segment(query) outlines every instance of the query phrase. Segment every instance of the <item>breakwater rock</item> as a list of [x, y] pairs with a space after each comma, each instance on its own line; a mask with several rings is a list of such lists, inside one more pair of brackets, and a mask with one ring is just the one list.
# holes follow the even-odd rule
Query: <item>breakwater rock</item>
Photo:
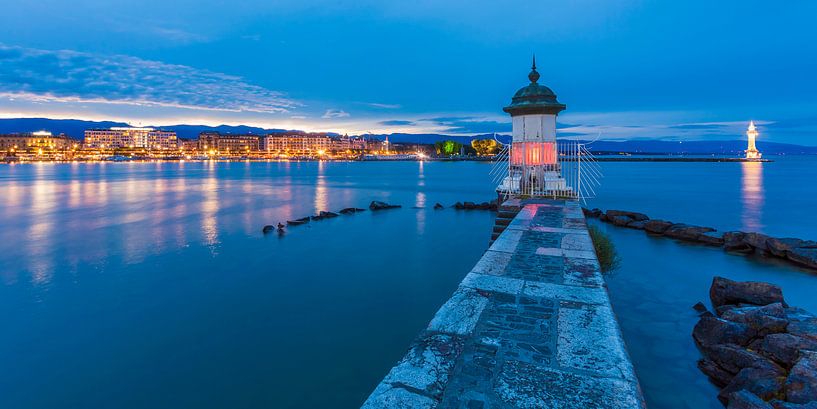
[[498, 208], [498, 201], [494, 200], [495, 201], [478, 203], [466, 201], [467, 202], [459, 202], [455, 203], [453, 207], [458, 210], [487, 210], [496, 211]]
[[758, 254], [766, 256], [779, 258], [800, 266], [817, 270], [817, 242], [795, 238], [778, 238], [755, 232], [732, 231], [723, 233], [719, 233], [715, 228], [691, 225], [663, 220], [650, 219], [646, 214], [619, 210], [609, 210], [605, 212], [598, 209], [582, 209], [587, 217], [597, 218], [601, 221], [618, 226], [642, 230], [651, 235], [668, 237], [679, 240], [720, 247], [727, 251], [744, 254]]
[[722, 388], [717, 398], [729, 408], [772, 409], [817, 408], [817, 317], [802, 309], [788, 306], [779, 287], [773, 284], [758, 282], [738, 282], [715, 276], [710, 289], [710, 299], [714, 312], [707, 311], [701, 302], [693, 306], [700, 314], [700, 319], [693, 331], [693, 338], [704, 356], [698, 363], [698, 367], [713, 383]]
[[376, 211], [390, 209], [398, 208], [402, 207], [399, 205], [395, 205], [389, 204], [385, 202], [379, 201], [372, 201], [369, 206], [369, 210]]

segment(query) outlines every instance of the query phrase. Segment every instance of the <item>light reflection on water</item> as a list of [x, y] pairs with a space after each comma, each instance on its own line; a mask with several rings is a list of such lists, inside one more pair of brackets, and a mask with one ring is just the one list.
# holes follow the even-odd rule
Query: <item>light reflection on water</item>
[[759, 162], [741, 162], [742, 174], [742, 186], [741, 193], [743, 209], [741, 217], [742, 224], [745, 231], [763, 231], [764, 226], [762, 222], [764, 197], [763, 186], [763, 163]]
[[[485, 250], [494, 215], [486, 212], [433, 211], [428, 204], [493, 199], [488, 163], [192, 163], [16, 165], [0, 168], [0, 280], [0, 364], [0, 407], [137, 407], [139, 403], [177, 407], [356, 407], [389, 368]], [[624, 270], [608, 279], [611, 296], [651, 408], [704, 407], [713, 401], [713, 392], [694, 366], [697, 356], [689, 334], [695, 318], [688, 306], [704, 298], [713, 273], [779, 282], [795, 304], [817, 309], [808, 299], [816, 280], [784, 266], [755, 263], [745, 258], [649, 238], [633, 230], [611, 230], [624, 258]], [[789, 158], [754, 168], [736, 164], [662, 164], [602, 163], [606, 177], [595, 207], [639, 210], [653, 216], [735, 230], [754, 220], [769, 233], [808, 238], [817, 227], [809, 216], [817, 201], [812, 162], [788, 162]], [[399, 211], [353, 215], [292, 228], [283, 239], [261, 236], [260, 226], [345, 207], [364, 207], [373, 199], [404, 205]], [[326, 394], [314, 394], [315, 383], [325, 386]], [[453, 257], [439, 257], [441, 248]]]

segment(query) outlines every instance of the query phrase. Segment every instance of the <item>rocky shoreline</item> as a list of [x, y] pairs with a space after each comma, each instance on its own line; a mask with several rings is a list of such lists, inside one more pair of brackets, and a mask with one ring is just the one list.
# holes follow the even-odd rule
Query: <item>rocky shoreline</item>
[[663, 220], [653, 219], [642, 213], [619, 210], [609, 210], [604, 212], [599, 209], [582, 209], [588, 218], [597, 218], [601, 221], [618, 226], [642, 230], [651, 235], [665, 237], [712, 246], [721, 247], [726, 251], [743, 254], [755, 254], [782, 259], [799, 266], [817, 270], [817, 242], [795, 238], [778, 238], [754, 232], [731, 231], [719, 234], [715, 228], [691, 225]]
[[700, 314], [700, 319], [694, 328], [692, 336], [704, 356], [698, 363], [698, 367], [715, 385], [722, 388], [717, 398], [730, 409], [817, 409], [817, 317], [800, 308], [787, 306], [781, 288], [773, 284], [758, 282], [738, 282], [715, 276], [710, 289], [710, 299], [714, 312], [710, 312], [702, 302], [693, 306]]
[[[311, 221], [317, 221], [336, 217], [340, 214], [345, 215], [349, 215], [365, 211], [367, 209], [352, 207], [340, 209], [337, 213], [329, 211], [320, 211], [317, 215], [307, 216], [293, 220], [287, 220], [285, 224], [281, 222], [276, 225], [266, 225], [262, 227], [262, 233], [267, 234], [276, 231], [281, 235], [285, 232], [285, 227], [292, 226], [297, 226], [309, 223]], [[458, 202], [450, 207], [459, 210], [484, 210], [497, 211], [498, 207], [497, 199], [490, 202], [477, 203], [473, 202]], [[368, 207], [370, 211], [375, 212], [385, 210], [401, 208], [401, 205], [391, 204], [380, 201], [372, 201]], [[446, 207], [437, 202], [433, 207], [434, 210], [440, 210]]]

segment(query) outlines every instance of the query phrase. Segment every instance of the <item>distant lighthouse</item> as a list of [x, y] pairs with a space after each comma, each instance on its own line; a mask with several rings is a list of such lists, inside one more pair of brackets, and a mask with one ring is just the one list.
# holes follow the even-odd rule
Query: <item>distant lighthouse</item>
[[748, 146], [746, 151], [745, 151], [747, 159], [760, 159], [762, 155], [757, 149], [755, 142], [758, 135], [754, 122], [751, 120], [746, 133], [748, 138]]

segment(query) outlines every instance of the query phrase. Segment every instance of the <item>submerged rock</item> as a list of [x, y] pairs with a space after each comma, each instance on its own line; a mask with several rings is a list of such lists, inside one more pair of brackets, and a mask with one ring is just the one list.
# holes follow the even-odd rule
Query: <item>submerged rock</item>
[[398, 208], [402, 207], [399, 205], [395, 205], [389, 204], [385, 202], [379, 201], [372, 201], [369, 206], [369, 210], [376, 211], [390, 209]]
[[708, 311], [707, 307], [701, 302], [697, 302], [692, 308], [697, 312], [699, 313], [703, 313]]
[[741, 253], [749, 253], [753, 251], [753, 247], [744, 241], [746, 233], [737, 231], [723, 233], [724, 247], [725, 250], [730, 251]]
[[709, 232], [705, 232], [699, 235], [696, 239], [696, 241], [706, 245], [717, 246], [722, 246], [724, 243], [723, 235], [715, 231], [711, 231]]
[[791, 261], [797, 264], [814, 269], [817, 269], [817, 248], [809, 247], [798, 247], [787, 251], [786, 254], [786, 258]]
[[614, 217], [619, 216], [623, 216], [628, 218], [634, 221], [646, 221], [650, 219], [646, 214], [635, 212], [619, 210], [608, 210], [606, 213], [607, 217], [612, 219]]
[[766, 242], [767, 246], [767, 250], [773, 255], [780, 258], [786, 257], [787, 253], [793, 249], [799, 247], [804, 241], [796, 238], [777, 238], [769, 237]]
[[647, 232], [655, 234], [662, 234], [674, 224], [671, 222], [660, 220], [650, 220], [645, 223], [644, 227]]
[[445, 207], [442, 204], [438, 203], [436, 203], [433, 208], [436, 210], [442, 209]]
[[358, 208], [352, 207], [348, 207], [350, 208], [345, 208], [339, 211], [340, 214], [353, 214], [353, 213], [365, 211], [365, 209]]
[[702, 234], [716, 231], [713, 228], [696, 226], [690, 226], [682, 224], [677, 224], [672, 226], [664, 232], [665, 236], [682, 240], [691, 241], [697, 241]]
[[725, 305], [730, 304], [734, 305], [743, 303], [757, 305], [761, 306], [779, 302], [786, 306], [783, 297], [782, 291], [780, 287], [772, 284], [760, 282], [737, 282], [721, 277], [715, 276], [710, 289], [710, 297], [712, 304], [715, 308]]

